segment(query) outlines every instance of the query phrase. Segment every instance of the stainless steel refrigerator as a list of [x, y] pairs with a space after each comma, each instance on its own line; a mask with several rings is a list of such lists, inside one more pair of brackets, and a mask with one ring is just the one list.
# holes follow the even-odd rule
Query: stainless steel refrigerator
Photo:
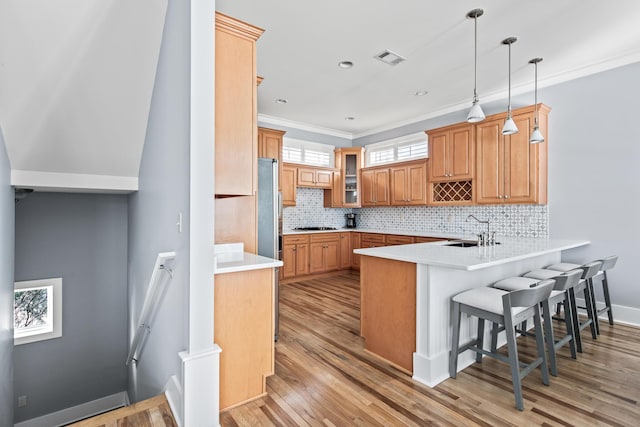
[[[258, 254], [267, 257], [279, 260], [282, 260], [282, 209], [281, 196], [278, 190], [278, 160], [269, 158], [258, 158], [258, 165]], [[274, 318], [274, 340], [278, 341], [279, 327], [279, 270], [277, 267], [274, 271], [275, 278], [274, 303], [275, 320]]]

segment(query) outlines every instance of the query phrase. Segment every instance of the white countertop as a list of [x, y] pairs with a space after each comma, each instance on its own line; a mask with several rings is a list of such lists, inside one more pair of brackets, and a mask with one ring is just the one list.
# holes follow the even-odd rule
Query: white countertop
[[444, 232], [418, 231], [411, 231], [396, 229], [382, 229], [360, 228], [340, 228], [336, 230], [301, 231], [295, 230], [284, 230], [282, 235], [289, 235], [304, 234], [317, 233], [356, 232], [401, 235], [420, 237], [430, 237], [454, 239], [473, 239], [476, 237], [457, 233]]
[[445, 242], [438, 242], [359, 249], [353, 251], [357, 254], [408, 262], [419, 264], [424, 264], [463, 270], [476, 270], [524, 259], [583, 246], [591, 243], [586, 240], [530, 239], [498, 238], [499, 245], [483, 247], [470, 247], [466, 248], [446, 246]]
[[250, 253], [244, 252], [244, 247], [242, 243], [234, 243], [232, 244], [220, 244], [214, 245], [214, 274], [232, 273], [259, 269], [279, 267], [283, 265], [282, 261]]

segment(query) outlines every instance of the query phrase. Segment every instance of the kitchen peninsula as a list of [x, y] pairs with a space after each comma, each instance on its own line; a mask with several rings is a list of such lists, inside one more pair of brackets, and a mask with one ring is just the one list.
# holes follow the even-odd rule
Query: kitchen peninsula
[[[505, 239], [493, 246], [461, 247], [450, 246], [451, 242], [438, 242], [360, 249], [356, 249], [354, 253], [361, 255], [361, 334], [364, 338], [366, 350], [383, 358], [412, 375], [413, 379], [431, 387], [448, 378], [448, 359], [450, 348], [450, 300], [452, 296], [462, 291], [476, 287], [487, 286], [506, 277], [521, 275], [531, 270], [561, 261], [561, 252], [589, 244], [586, 240], [528, 239]], [[475, 324], [463, 319], [461, 333], [461, 342], [470, 339], [469, 331], [475, 331]], [[459, 370], [474, 363], [473, 355], [468, 352], [460, 356]]]

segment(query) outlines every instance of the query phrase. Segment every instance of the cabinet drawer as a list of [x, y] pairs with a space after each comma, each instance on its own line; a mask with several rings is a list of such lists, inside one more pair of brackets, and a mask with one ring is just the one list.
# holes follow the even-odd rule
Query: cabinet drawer
[[303, 235], [289, 235], [283, 236], [283, 243], [284, 245], [293, 244], [305, 244], [309, 242], [309, 237], [308, 233]]
[[387, 235], [386, 238], [386, 244], [389, 245], [396, 245], [411, 244], [415, 242], [415, 238], [413, 236], [395, 235]]
[[425, 243], [439, 241], [448, 240], [443, 238], [427, 237], [416, 237], [415, 240], [416, 243]]
[[385, 242], [385, 235], [383, 234], [366, 233], [362, 233], [361, 240], [364, 243], [377, 243], [384, 244]]
[[315, 233], [310, 235], [310, 241], [311, 243], [322, 242], [339, 241], [339, 233]]

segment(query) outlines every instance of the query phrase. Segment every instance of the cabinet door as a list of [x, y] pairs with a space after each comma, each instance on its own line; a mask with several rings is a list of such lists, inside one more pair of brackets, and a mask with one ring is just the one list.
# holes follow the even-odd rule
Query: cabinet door
[[297, 186], [304, 187], [316, 187], [316, 172], [314, 169], [310, 169], [298, 167], [297, 180]]
[[374, 187], [375, 206], [386, 206], [390, 205], [389, 178], [389, 169], [375, 170]]
[[288, 278], [296, 276], [296, 245], [283, 245], [283, 266], [281, 270], [282, 272], [283, 278]]
[[325, 271], [324, 270], [324, 250], [325, 242], [318, 242], [316, 243], [310, 243], [309, 248], [309, 273], [313, 274]]
[[351, 261], [352, 253], [352, 244], [351, 233], [340, 233], [340, 248], [339, 252], [340, 258], [340, 269], [346, 269], [351, 267], [352, 259]]
[[304, 275], [309, 274], [309, 244], [297, 244], [296, 247], [296, 262], [295, 267], [296, 271], [296, 275]]
[[[355, 232], [351, 232], [351, 251], [361, 248], [361, 233]], [[354, 254], [356, 253], [351, 252], [352, 268], [359, 269], [360, 265], [360, 255]]]
[[506, 160], [504, 169], [505, 179], [504, 201], [508, 203], [532, 203], [536, 201], [536, 187], [537, 183], [536, 174], [536, 152], [537, 144], [529, 144], [529, 136], [533, 128], [533, 115], [513, 116], [513, 120], [520, 131], [506, 138], [504, 147]]
[[[215, 65], [215, 195], [253, 195], [256, 186], [254, 179], [256, 172], [257, 145], [256, 86], [255, 41], [259, 35], [246, 24], [216, 13]], [[246, 26], [247, 34], [243, 34]]]
[[407, 178], [407, 192], [406, 194], [408, 205], [421, 205], [426, 204], [427, 192], [426, 194], [427, 174], [427, 166], [426, 162], [420, 162], [422, 163], [408, 165], [406, 174]]
[[275, 133], [259, 129], [259, 150], [258, 157], [273, 158], [279, 160], [281, 159], [282, 134]]
[[392, 167], [390, 170], [390, 199], [391, 205], [406, 205], [408, 201], [407, 189], [408, 179], [407, 175], [408, 169], [405, 167]]
[[503, 168], [504, 162], [504, 145], [501, 130], [503, 124], [503, 120], [495, 120], [476, 124], [476, 157], [477, 161], [475, 191], [477, 203], [487, 203], [494, 204], [503, 202], [504, 188]]
[[333, 171], [329, 170], [317, 170], [315, 176], [315, 186], [323, 188], [331, 189], [333, 182]]
[[374, 180], [375, 176], [375, 170], [363, 170], [361, 173], [361, 182], [362, 192], [361, 190], [362, 198], [362, 206], [375, 206]]
[[283, 206], [296, 206], [296, 179], [297, 171], [295, 167], [287, 166], [283, 166], [282, 171], [280, 178], [282, 197]]
[[429, 139], [428, 143], [430, 167], [429, 176], [430, 181], [439, 181], [448, 180], [447, 150], [448, 138], [448, 130], [443, 130], [443, 131], [431, 134], [429, 132]]
[[448, 149], [449, 177], [457, 180], [472, 179], [473, 177], [473, 126], [469, 125], [458, 127], [454, 127], [450, 133], [450, 142]]
[[334, 241], [326, 242], [324, 249], [324, 270], [327, 271], [336, 270], [340, 268], [340, 240], [336, 240]]

